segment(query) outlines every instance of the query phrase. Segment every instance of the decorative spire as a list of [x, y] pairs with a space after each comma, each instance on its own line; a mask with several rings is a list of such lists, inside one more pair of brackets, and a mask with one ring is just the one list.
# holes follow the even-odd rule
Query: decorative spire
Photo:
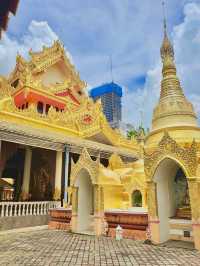
[[168, 37], [167, 30], [167, 23], [165, 7], [165, 3], [164, 1], [162, 2], [163, 8], [163, 19], [164, 33], [164, 37], [163, 42], [161, 48], [161, 56], [163, 64], [162, 75], [163, 73], [163, 78], [161, 86], [161, 89], [160, 100], [163, 100], [164, 97], [175, 95], [184, 96], [180, 84], [179, 80], [176, 74], [176, 67], [174, 61], [174, 49]]
[[161, 57], [164, 65], [168, 60], [168, 64], [170, 59], [172, 64], [174, 61], [174, 50], [172, 45], [168, 37], [167, 30], [167, 23], [165, 7], [165, 3], [164, 1], [162, 2], [163, 8], [163, 19], [164, 33], [164, 37], [163, 42], [161, 48]]
[[176, 68], [174, 60], [174, 51], [173, 46], [170, 41], [168, 37], [167, 30], [167, 22], [165, 8], [165, 1], [162, 2], [163, 8], [163, 24], [164, 36], [162, 44], [160, 51], [163, 65], [162, 71], [163, 77], [161, 82], [161, 86], [160, 99], [158, 105], [154, 108], [153, 122], [152, 126], [153, 130], [161, 128], [168, 126], [185, 125], [196, 126], [197, 124], [196, 116], [192, 105], [186, 98], [184, 94], [178, 77], [177, 76]]
[[162, 2], [163, 10], [163, 19], [164, 31], [164, 35], [167, 36], [167, 27], [166, 14], [165, 5], [165, 1]]

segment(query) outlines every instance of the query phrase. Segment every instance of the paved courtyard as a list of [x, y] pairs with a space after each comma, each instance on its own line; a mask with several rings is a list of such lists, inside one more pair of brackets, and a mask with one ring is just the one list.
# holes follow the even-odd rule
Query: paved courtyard
[[106, 237], [96, 238], [91, 236], [71, 234], [63, 231], [50, 230], [33, 231], [20, 233], [15, 233], [4, 235], [0, 235], [0, 265], [51, 265], [59, 266], [62, 265], [118, 265], [172, 265], [200, 265], [200, 253], [194, 250], [153, 246], [143, 244], [142, 242], [129, 240], [117, 241]]

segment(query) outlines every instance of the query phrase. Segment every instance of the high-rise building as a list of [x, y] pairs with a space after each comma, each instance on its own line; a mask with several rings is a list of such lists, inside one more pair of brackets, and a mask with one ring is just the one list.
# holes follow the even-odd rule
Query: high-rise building
[[119, 128], [120, 123], [122, 115], [121, 106], [122, 89], [120, 86], [113, 82], [105, 84], [104, 84], [98, 87], [94, 88], [90, 91], [90, 95], [94, 100], [95, 101], [99, 99], [101, 99], [101, 100], [103, 111], [108, 121], [113, 128]]

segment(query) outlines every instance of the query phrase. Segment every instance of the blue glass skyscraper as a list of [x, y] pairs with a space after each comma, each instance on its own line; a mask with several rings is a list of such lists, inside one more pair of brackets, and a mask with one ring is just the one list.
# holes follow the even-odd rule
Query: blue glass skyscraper
[[90, 92], [90, 96], [94, 99], [94, 101], [98, 100], [99, 98], [101, 99], [103, 111], [108, 121], [113, 128], [118, 128], [122, 117], [121, 96], [122, 98], [122, 89], [120, 86], [113, 82], [111, 82], [92, 89]]

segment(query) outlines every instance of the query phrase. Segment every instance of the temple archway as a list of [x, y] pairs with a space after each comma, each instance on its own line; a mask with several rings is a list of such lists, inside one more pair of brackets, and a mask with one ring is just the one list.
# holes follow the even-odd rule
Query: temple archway
[[142, 207], [142, 194], [140, 190], [135, 190], [133, 191], [131, 197], [132, 195], [131, 199], [132, 197], [132, 207]]
[[[177, 225], [182, 220], [186, 221], [186, 223], [191, 220], [191, 213], [189, 192], [186, 174], [183, 168], [177, 161], [170, 158], [164, 158], [158, 165], [153, 176], [153, 180], [156, 185], [157, 211], [159, 222], [159, 242], [164, 242], [170, 239], [181, 238], [176, 240], [184, 240], [184, 232], [178, 229], [174, 230], [174, 224], [171, 229], [170, 222], [173, 221], [177, 221]], [[186, 229], [190, 236], [190, 229]]]
[[75, 183], [75, 187], [77, 187], [78, 191], [78, 196], [77, 221], [77, 232], [89, 232], [94, 231], [93, 226], [94, 205], [93, 187], [91, 179], [89, 172], [85, 169], [83, 169], [85, 168], [81, 169], [77, 176], [76, 182]]

